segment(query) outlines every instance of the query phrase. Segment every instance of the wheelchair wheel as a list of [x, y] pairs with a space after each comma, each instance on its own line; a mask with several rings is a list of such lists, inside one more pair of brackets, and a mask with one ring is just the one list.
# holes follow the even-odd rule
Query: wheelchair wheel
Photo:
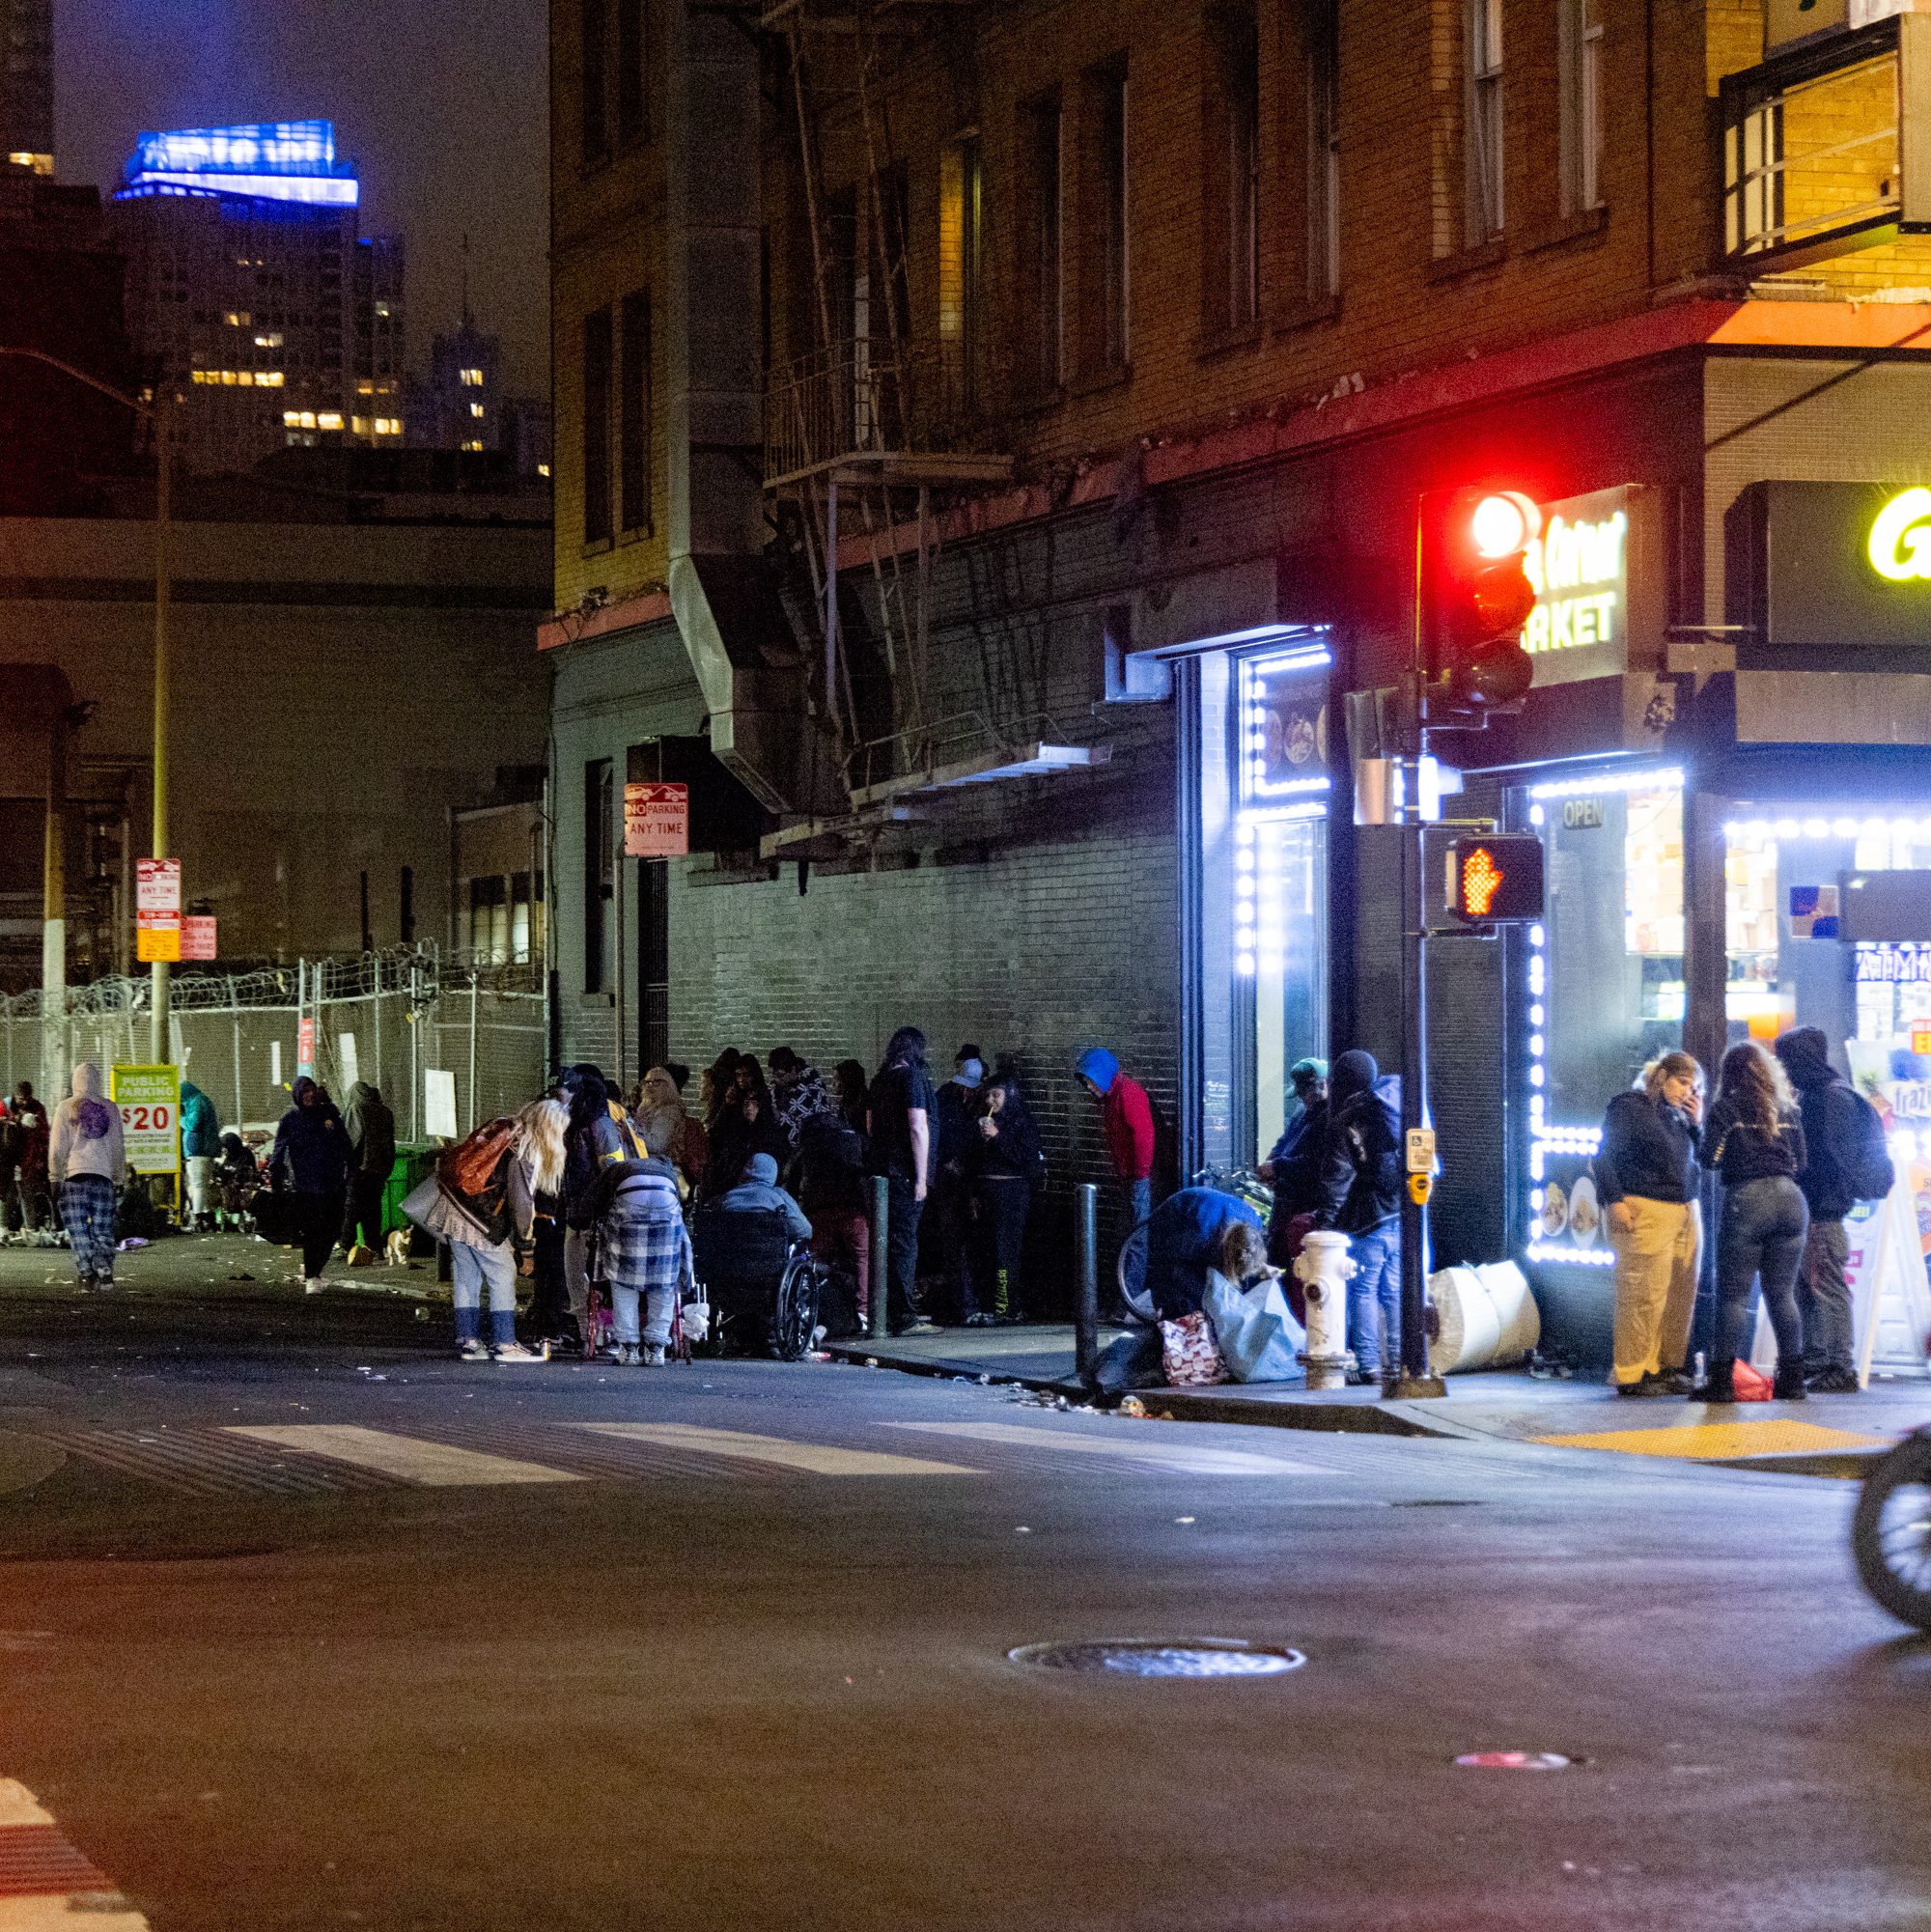
[[1143, 1221], [1133, 1230], [1122, 1246], [1117, 1266], [1117, 1280], [1121, 1301], [1132, 1313], [1142, 1321], [1150, 1323], [1155, 1319], [1153, 1304], [1145, 1284], [1148, 1250], [1148, 1223]]
[[790, 1362], [800, 1361], [808, 1352], [816, 1324], [819, 1284], [817, 1271], [807, 1255], [795, 1255], [788, 1264], [777, 1288], [771, 1325], [771, 1350], [778, 1359]]

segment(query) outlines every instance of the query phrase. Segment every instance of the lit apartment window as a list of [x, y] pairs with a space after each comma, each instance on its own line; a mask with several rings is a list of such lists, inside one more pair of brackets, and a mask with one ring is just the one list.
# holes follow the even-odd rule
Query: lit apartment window
[[462, 451], [467, 453], [480, 453], [484, 451], [485, 445], [483, 441], [479, 439], [463, 440], [460, 446]]
[[981, 148], [978, 136], [971, 133], [945, 144], [940, 155], [939, 207], [939, 331], [958, 403], [968, 410], [976, 404], [980, 378], [980, 346], [984, 256], [983, 189]]
[[1466, 0], [1465, 19], [1467, 206], [1466, 210], [1466, 242], [1473, 246], [1503, 232], [1503, 197], [1502, 0]]
[[1259, 150], [1260, 115], [1258, 21], [1253, 6], [1229, 6], [1209, 12], [1205, 21], [1202, 102], [1203, 322], [1210, 332], [1241, 327], [1254, 321], [1259, 307]]
[[278, 331], [258, 333], [254, 336], [255, 347], [266, 349], [280, 348], [284, 346], [284, 334]]
[[378, 417], [376, 421], [376, 432], [378, 435], [401, 435], [403, 429], [403, 425], [401, 419]]
[[1561, 77], [1561, 166], [1563, 212], [1576, 214], [1600, 205], [1600, 169], [1602, 147], [1600, 55], [1603, 38], [1602, 0], [1562, 0], [1559, 18]]
[[334, 411], [318, 412], [317, 425], [322, 430], [340, 432], [344, 426], [344, 417], [340, 412]]
[[1036, 394], [1057, 389], [1064, 378], [1062, 211], [1062, 110], [1056, 92], [1023, 104], [1020, 111], [1021, 215], [1020, 230], [1021, 374], [1026, 386]]
[[479, 403], [472, 403], [469, 406], [469, 412], [472, 418], [483, 418], [486, 412], [485, 406]]
[[551, 475], [551, 465], [546, 462], [537, 464], [537, 473], [540, 478], [548, 479]]
[[482, 387], [484, 382], [484, 371], [479, 368], [464, 368], [460, 371], [460, 381], [462, 387]]
[[1090, 371], [1119, 371], [1127, 366], [1131, 350], [1129, 324], [1130, 282], [1128, 220], [1128, 76], [1126, 57], [1123, 53], [1084, 73], [1081, 92], [1078, 283], [1081, 366]]
[[621, 528], [630, 532], [648, 531], [653, 525], [651, 491], [652, 447], [653, 342], [651, 302], [648, 293], [640, 292], [625, 296], [622, 306], [619, 413]]
[[252, 325], [252, 317], [249, 312], [230, 311], [225, 313], [225, 322], [232, 327], [246, 327]]
[[585, 544], [608, 541], [613, 534], [613, 515], [611, 460], [614, 344], [612, 312], [607, 306], [585, 318], [583, 332], [582, 414], [583, 532]]

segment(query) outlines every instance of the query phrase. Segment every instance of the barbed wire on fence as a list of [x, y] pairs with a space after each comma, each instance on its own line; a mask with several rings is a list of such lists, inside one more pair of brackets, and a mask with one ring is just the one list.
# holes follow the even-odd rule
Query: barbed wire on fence
[[[432, 1121], [424, 1076], [436, 1070], [454, 1084], [457, 1131], [515, 1108], [543, 1089], [548, 1031], [541, 965], [443, 952], [433, 944], [226, 973], [184, 972], [170, 982], [171, 1056], [215, 1104], [225, 1127], [261, 1127], [280, 1116], [294, 1082], [304, 1020], [312, 1022], [312, 1065], [339, 1101], [357, 1078], [384, 1088], [408, 1139], [429, 1138]], [[146, 1062], [152, 995], [150, 979], [108, 978], [69, 989], [56, 1036], [64, 1068], [89, 1058], [104, 1066]], [[46, 1082], [50, 1046], [42, 992], [0, 996], [0, 1092], [24, 1079]]]

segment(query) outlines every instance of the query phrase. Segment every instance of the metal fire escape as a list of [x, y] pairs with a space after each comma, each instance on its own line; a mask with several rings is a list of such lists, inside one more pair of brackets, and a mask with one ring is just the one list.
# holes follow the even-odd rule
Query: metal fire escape
[[[816, 692], [841, 744], [853, 811], [844, 821], [804, 820], [765, 840], [767, 856], [825, 848], [907, 815], [911, 794], [1086, 760], [1025, 738], [980, 712], [936, 715], [931, 651], [934, 561], [945, 513], [963, 496], [1011, 480], [1011, 456], [984, 451], [986, 432], [961, 354], [919, 335], [890, 127], [888, 51], [923, 30], [934, 7], [966, 0], [772, 0], [762, 25], [782, 42], [811, 257], [812, 350], [772, 371], [767, 387], [765, 488], [780, 531], [792, 532], [802, 560], [793, 607], [817, 650]], [[859, 163], [839, 226], [826, 182], [827, 131], [835, 128], [844, 161]]]

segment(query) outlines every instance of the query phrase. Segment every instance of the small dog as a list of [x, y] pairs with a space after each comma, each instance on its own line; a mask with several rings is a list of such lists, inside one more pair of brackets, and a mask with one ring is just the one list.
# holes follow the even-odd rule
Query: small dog
[[410, 1231], [405, 1228], [390, 1230], [386, 1238], [385, 1250], [387, 1265], [400, 1268], [407, 1264], [409, 1256]]

